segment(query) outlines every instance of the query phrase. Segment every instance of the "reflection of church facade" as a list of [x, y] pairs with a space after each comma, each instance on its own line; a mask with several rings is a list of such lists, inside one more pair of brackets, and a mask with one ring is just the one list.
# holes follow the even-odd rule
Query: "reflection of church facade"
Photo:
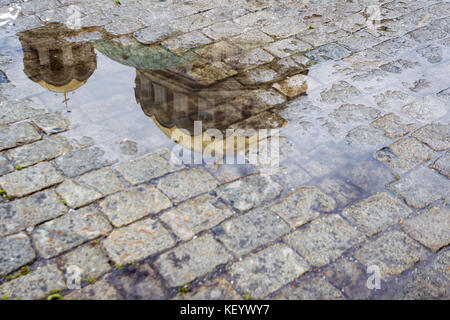
[[[136, 64], [135, 95], [136, 101], [141, 107], [144, 113], [153, 120], [163, 133], [176, 142], [193, 151], [199, 151], [190, 140], [200, 133], [194, 130], [194, 121], [201, 121], [202, 127], [202, 149], [214, 139], [208, 134], [208, 130], [215, 130], [226, 136], [226, 130], [236, 122], [242, 121], [251, 116], [238, 106], [229, 103], [231, 98], [250, 93], [241, 87], [233, 88], [227, 88], [221, 84], [204, 87], [191, 79], [183, 72], [183, 68], [171, 68], [156, 70], [143, 70]], [[70, 42], [64, 39], [78, 35], [76, 31], [49, 26], [28, 31], [18, 34], [24, 53], [24, 72], [32, 80], [48, 90], [59, 93], [65, 93], [75, 90], [85, 84], [96, 68], [96, 55], [94, 50], [95, 44], [88, 42]], [[114, 46], [113, 51], [120, 51], [120, 44], [108, 40], [106, 46]]]

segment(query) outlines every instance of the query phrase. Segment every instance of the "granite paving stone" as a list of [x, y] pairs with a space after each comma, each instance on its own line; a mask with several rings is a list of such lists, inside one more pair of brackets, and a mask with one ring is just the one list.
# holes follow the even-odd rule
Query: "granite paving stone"
[[427, 122], [435, 120], [442, 117], [447, 113], [447, 109], [444, 103], [438, 99], [431, 96], [426, 96], [422, 98], [404, 106], [402, 109], [403, 112], [419, 121], [423, 122]]
[[390, 226], [400, 221], [410, 215], [412, 211], [408, 206], [401, 201], [391, 196], [385, 192], [380, 192], [356, 203], [344, 209], [342, 215], [348, 220], [357, 226], [358, 228], [369, 236], [371, 236], [384, 230]]
[[122, 228], [115, 229], [107, 238], [103, 243], [104, 248], [115, 264], [121, 266], [139, 261], [148, 257], [149, 256], [174, 246], [175, 242], [173, 238], [165, 228], [158, 222], [151, 219], [144, 219]]
[[63, 177], [49, 162], [42, 162], [30, 167], [17, 171], [8, 174], [0, 177], [0, 185], [10, 197], [21, 197], [54, 185], [63, 181]]
[[0, 154], [0, 176], [11, 172], [14, 171], [14, 167], [13, 166], [10, 162], [4, 155]]
[[338, 258], [347, 250], [364, 240], [364, 236], [358, 231], [351, 226], [343, 219], [339, 215], [332, 214], [320, 218], [313, 221], [304, 228], [300, 229], [285, 237], [286, 242], [295, 249], [313, 265], [319, 267], [326, 265]]
[[104, 168], [98, 170], [92, 171], [83, 175], [78, 178], [78, 181], [83, 184], [89, 186], [93, 188], [105, 196], [114, 193], [121, 191], [124, 187], [124, 183], [119, 179], [117, 175], [112, 169], [108, 168]]
[[32, 248], [30, 239], [25, 233], [21, 232], [16, 234], [10, 235], [0, 239], [0, 275], [4, 275], [8, 274], [22, 266], [23, 266], [33, 261], [36, 257], [36, 255], [33, 248]]
[[216, 241], [208, 234], [182, 244], [171, 250], [163, 254], [156, 260], [155, 264], [163, 278], [168, 282], [171, 287], [175, 287], [192, 281], [197, 278], [205, 275], [217, 267], [226, 263], [232, 258], [230, 254], [226, 252], [225, 248]]
[[297, 284], [283, 288], [274, 298], [278, 300], [341, 300], [345, 299], [341, 292], [330, 284], [327, 280], [320, 276], [314, 275], [316, 276], [307, 276], [301, 277]]
[[415, 131], [412, 135], [417, 139], [426, 144], [436, 151], [441, 151], [450, 148], [450, 124], [433, 123], [425, 126]]
[[183, 165], [171, 161], [172, 154], [166, 149], [162, 149], [149, 154], [142, 158], [122, 163], [117, 167], [117, 171], [129, 182], [133, 185], [136, 185], [164, 175], [166, 174], [183, 168]]
[[155, 271], [155, 270], [146, 263], [143, 263], [138, 266], [131, 269], [121, 271], [120, 275], [112, 277], [109, 280], [125, 300], [161, 300], [167, 298], [167, 291], [163, 282], [159, 275]]
[[386, 137], [393, 139], [401, 137], [416, 129], [417, 125], [414, 123], [404, 123], [401, 118], [394, 113], [389, 113], [374, 121], [370, 125], [371, 127], [385, 131], [384, 132]]
[[108, 262], [108, 259], [99, 246], [90, 244], [86, 244], [71, 251], [63, 256], [57, 260], [64, 268], [66, 272], [72, 268], [76, 267], [82, 270], [80, 276], [82, 282], [98, 278], [110, 270], [111, 267]]
[[442, 174], [446, 176], [446, 177], [450, 179], [450, 152], [446, 152], [446, 153], [437, 159], [434, 163], [430, 165], [430, 167], [437, 170]]
[[8, 157], [13, 161], [16, 166], [27, 167], [35, 164], [42, 161], [46, 161], [51, 160], [57, 157], [65, 154], [71, 151], [72, 147], [68, 140], [63, 137], [58, 135], [54, 135], [39, 141], [13, 149], [7, 152]]
[[66, 282], [63, 273], [53, 263], [39, 268], [26, 275], [0, 285], [0, 296], [5, 297], [12, 300], [16, 300], [20, 299], [25, 300], [33, 300], [46, 298], [48, 296], [53, 292], [66, 289]]
[[200, 287], [196, 288], [191, 291], [184, 294], [175, 298], [178, 300], [241, 300], [242, 298], [233, 288], [225, 278], [221, 277], [210, 281], [203, 283]]
[[434, 157], [435, 154], [432, 149], [413, 138], [403, 138], [390, 145], [381, 149], [375, 153], [375, 158], [391, 168], [397, 173], [402, 174], [422, 163], [427, 161]]
[[114, 286], [110, 284], [108, 280], [103, 279], [91, 285], [89, 285], [81, 289], [75, 290], [68, 294], [64, 296], [64, 300], [120, 300], [121, 298], [120, 294], [117, 291]]
[[155, 214], [165, 209], [169, 208], [172, 204], [170, 200], [154, 186], [148, 185], [143, 185], [136, 188], [124, 191], [110, 196], [100, 202], [99, 205], [104, 213], [115, 227], [120, 227], [126, 225], [151, 214]]
[[60, 112], [55, 112], [48, 114], [43, 114], [32, 118], [33, 123], [46, 134], [52, 134], [65, 131], [69, 129], [70, 125], [70, 121], [64, 117], [64, 115]]
[[368, 243], [356, 251], [354, 255], [356, 259], [366, 266], [377, 265], [380, 269], [382, 279], [386, 279], [390, 276], [397, 276], [411, 268], [417, 263], [427, 257], [427, 251], [421, 246], [403, 233], [395, 230], [384, 234], [374, 241]]
[[302, 187], [290, 193], [278, 202], [269, 206], [270, 210], [274, 212], [285, 220], [293, 229], [303, 225], [316, 218], [322, 213], [331, 213], [336, 207], [336, 201], [315, 187]]
[[276, 240], [283, 235], [289, 232], [289, 228], [287, 224], [278, 217], [265, 208], [256, 208], [245, 214], [229, 220], [214, 228], [213, 231], [218, 239], [234, 254], [239, 257], [248, 253], [257, 247], [262, 246]]
[[443, 247], [447, 246], [450, 242], [450, 212], [448, 208], [432, 207], [426, 212], [406, 220], [401, 223], [402, 228], [409, 236], [423, 244], [425, 246], [429, 248], [434, 252], [436, 252]]
[[87, 187], [76, 182], [72, 180], [67, 179], [62, 183], [55, 189], [58, 194], [64, 201], [69, 207], [76, 208], [89, 204], [103, 197], [103, 195], [92, 188]]
[[0, 151], [3, 150], [13, 148], [17, 146], [25, 144], [36, 141], [41, 139], [41, 137], [37, 130], [28, 122], [20, 122], [22, 123], [13, 124], [6, 126], [0, 126]]
[[52, 190], [47, 190], [33, 194], [28, 197], [5, 203], [0, 204], [0, 235], [6, 235], [32, 227], [45, 221], [53, 219], [66, 213], [68, 209], [61, 202], [56, 193]]
[[222, 185], [217, 188], [217, 194], [227, 203], [234, 208], [240, 211], [247, 211], [261, 204], [266, 201], [276, 198], [281, 192], [282, 188], [279, 184], [272, 181], [269, 177], [262, 175], [252, 175], [239, 180], [238, 180]]
[[229, 217], [233, 215], [233, 212], [224, 204], [215, 197], [208, 195], [204, 195], [183, 203], [162, 214], [161, 219], [166, 225], [168, 225], [179, 238], [185, 241], [190, 239], [199, 232], [210, 229]]
[[59, 169], [62, 170], [65, 175], [69, 177], [74, 177], [85, 173], [92, 170], [101, 168], [110, 164], [111, 163], [104, 158], [105, 152], [97, 147], [84, 148], [86, 149], [75, 150], [60, 157], [54, 160]]
[[257, 299], [260, 299], [279, 289], [286, 284], [299, 277], [310, 270], [310, 266], [303, 258], [298, 255], [290, 248], [283, 244], [277, 244], [256, 253], [232, 265], [230, 269], [230, 273], [236, 282], [241, 291]]
[[208, 173], [208, 172], [195, 169], [191, 169], [189, 170], [181, 171], [165, 176], [158, 181], [157, 187], [173, 201], [175, 202], [179, 202], [214, 189], [218, 183], [215, 178]]
[[431, 203], [439, 199], [445, 199], [449, 197], [450, 183], [448, 179], [431, 169], [425, 167], [421, 167], [404, 176], [388, 185], [387, 188], [406, 199], [407, 204], [417, 209], [423, 209]]
[[56, 256], [77, 246], [83, 243], [101, 236], [105, 235], [111, 231], [111, 227], [107, 220], [102, 216], [97, 208], [93, 206], [88, 206], [68, 213], [63, 216], [40, 225], [33, 230], [32, 238], [39, 255], [47, 259]]

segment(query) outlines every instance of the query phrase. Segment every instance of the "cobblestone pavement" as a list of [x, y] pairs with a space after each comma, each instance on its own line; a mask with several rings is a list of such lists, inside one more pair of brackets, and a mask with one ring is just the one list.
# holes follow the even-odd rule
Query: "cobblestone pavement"
[[[66, 299], [247, 299], [450, 299], [450, 159], [449, 99], [450, 95], [450, 1], [435, 0], [364, 0], [256, 1], [232, 0], [154, 1], [122, 0], [120, 5], [111, 0], [0, 0], [0, 237], [0, 297], [7, 299], [44, 299], [58, 293]], [[204, 101], [215, 94], [213, 128], [280, 128], [281, 166], [267, 167], [257, 163], [196, 165], [171, 161], [175, 143], [169, 139], [173, 128], [191, 128], [194, 120], [168, 107], [166, 92], [188, 98], [194, 86]], [[60, 26], [49, 23], [77, 23], [88, 29], [56, 33]], [[102, 65], [113, 72], [108, 82], [102, 82]], [[194, 105], [204, 121], [211, 110]], [[81, 280], [81, 289], [73, 289], [77, 274]], [[71, 107], [70, 113], [61, 101], [62, 93]], [[133, 85], [132, 96], [122, 88]], [[380, 287], [374, 286], [380, 270]]]

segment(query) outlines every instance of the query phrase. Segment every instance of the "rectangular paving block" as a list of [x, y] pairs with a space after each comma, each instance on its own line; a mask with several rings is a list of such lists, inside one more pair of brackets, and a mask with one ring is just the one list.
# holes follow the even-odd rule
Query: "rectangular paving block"
[[80, 280], [83, 282], [88, 281], [88, 278], [96, 279], [111, 269], [108, 258], [103, 252], [99, 245], [94, 245], [89, 243], [77, 248], [62, 256], [57, 262], [61, 263], [66, 271], [67, 272], [71, 270], [75, 267], [81, 270], [80, 276]]
[[146, 258], [149, 256], [174, 246], [175, 242], [173, 238], [169, 233], [160, 223], [150, 219], [146, 219], [134, 223], [128, 226], [114, 230], [103, 243], [104, 246], [107, 253], [116, 264], [121, 266], [127, 264], [136, 262]]
[[319, 267], [326, 265], [335, 260], [347, 250], [361, 242], [365, 237], [351, 226], [343, 219], [338, 215], [332, 214], [320, 218], [313, 221], [302, 229], [296, 231], [285, 238], [288, 244], [294, 248], [313, 265]]
[[61, 169], [66, 176], [70, 177], [74, 177], [82, 174], [92, 170], [102, 168], [112, 163], [105, 159], [104, 158], [104, 151], [97, 147], [90, 147], [70, 152], [60, 157], [55, 160], [56, 165]]
[[302, 187], [290, 193], [278, 202], [270, 206], [269, 208], [284, 219], [292, 228], [296, 228], [318, 217], [322, 213], [328, 213], [333, 211], [336, 207], [336, 203], [334, 199], [328, 196], [315, 187]]
[[255, 298], [259, 299], [263, 298], [304, 274], [310, 270], [310, 266], [305, 260], [284, 244], [276, 244], [244, 259], [233, 264], [230, 269], [230, 273], [240, 290], [246, 294]]
[[348, 207], [343, 210], [342, 215], [369, 236], [373, 235], [384, 230], [394, 224], [405, 218], [413, 212], [406, 204], [385, 192], [381, 192], [371, 196]]
[[421, 167], [401, 177], [400, 180], [393, 182], [387, 186], [387, 188], [403, 197], [409, 205], [417, 209], [421, 209], [438, 199], [450, 197], [450, 181], [446, 178], [430, 168]]
[[69, 207], [76, 208], [89, 204], [103, 197], [103, 195], [92, 188], [87, 187], [76, 182], [68, 179], [56, 187], [56, 191]]
[[205, 275], [209, 272], [214, 270], [218, 266], [226, 263], [233, 257], [210, 235], [204, 235], [181, 245], [163, 254], [157, 259], [155, 263], [164, 279], [166, 279], [171, 287], [179, 286], [185, 283], [190, 282], [197, 278]]
[[60, 112], [56, 112], [52, 113], [43, 114], [33, 117], [32, 122], [37, 126], [44, 132], [47, 134], [52, 134], [68, 130], [70, 125], [70, 121], [64, 117], [64, 115]]
[[227, 221], [215, 228], [213, 230], [219, 240], [231, 251], [237, 256], [241, 256], [248, 253], [258, 247], [266, 244], [279, 238], [290, 231], [289, 226], [281, 219], [275, 215], [266, 208], [256, 208], [245, 214]]
[[217, 180], [207, 172], [195, 169], [191, 169], [173, 173], [162, 178], [158, 182], [157, 187], [173, 201], [178, 202], [188, 199], [200, 194], [212, 191], [218, 184]]
[[77, 179], [81, 184], [86, 185], [92, 187], [105, 196], [123, 190], [124, 184], [118, 177], [116, 173], [110, 168], [104, 168], [84, 174]]
[[24, 122], [5, 126], [0, 126], [0, 151], [3, 150], [13, 148], [17, 146], [33, 142], [41, 139], [41, 137], [37, 130], [28, 122]]
[[64, 214], [67, 212], [67, 207], [62, 204], [56, 193], [52, 190], [44, 190], [46, 191], [39, 192], [27, 197], [0, 204], [0, 236], [2, 236], [17, 232], [36, 225], [48, 220], [55, 218]]
[[63, 177], [49, 162], [42, 162], [30, 167], [17, 171], [8, 174], [0, 177], [0, 185], [6, 192], [9, 196], [16, 197], [21, 197], [54, 185], [63, 181]]
[[102, 210], [107, 216], [111, 222], [116, 228], [133, 222], [150, 214], [155, 214], [165, 209], [169, 208], [172, 204], [170, 200], [154, 186], [146, 185], [112, 195], [101, 201], [99, 204]]
[[318, 275], [313, 274], [302, 277], [294, 284], [290, 286], [287, 286], [281, 290], [279, 294], [274, 297], [275, 300], [341, 300], [345, 299], [342, 293], [325, 279]]
[[26, 300], [43, 299], [50, 295], [53, 292], [66, 289], [66, 282], [63, 273], [54, 264], [50, 264], [37, 269], [26, 275], [0, 285], [0, 296], [8, 299], [15, 300], [19, 299]]
[[382, 279], [386, 279], [390, 276], [397, 276], [414, 266], [418, 262], [426, 258], [428, 254], [427, 250], [403, 233], [395, 230], [384, 234], [374, 241], [368, 243], [354, 253], [355, 258], [367, 267], [372, 266], [378, 266], [380, 269]]
[[227, 203], [234, 208], [242, 212], [250, 210], [252, 208], [257, 206], [266, 201], [271, 200], [278, 196], [282, 192], [282, 187], [268, 177], [263, 175], [252, 175], [227, 184], [222, 185], [217, 188], [217, 194]]
[[62, 253], [85, 242], [106, 234], [110, 232], [112, 228], [107, 219], [102, 216], [97, 208], [93, 206], [88, 206], [78, 210], [72, 211], [63, 216], [45, 223], [35, 228], [32, 234], [33, 243], [41, 256], [47, 259], [53, 257]]
[[233, 288], [229, 282], [223, 277], [221, 277], [206, 282], [200, 286], [187, 293], [175, 297], [176, 300], [241, 300], [242, 298]]
[[6, 275], [27, 264], [33, 261], [36, 257], [36, 255], [33, 248], [32, 248], [30, 239], [25, 233], [21, 232], [16, 234], [10, 235], [0, 239], [0, 276]]
[[202, 231], [207, 230], [215, 226], [227, 218], [233, 215], [233, 212], [224, 204], [216, 198], [210, 195], [205, 195], [185, 202], [161, 215], [161, 220], [168, 225], [179, 238], [185, 241], [191, 239], [196, 234]]
[[133, 185], [139, 184], [164, 175], [166, 174], [183, 168], [185, 166], [171, 161], [172, 154], [166, 149], [162, 149], [135, 160], [131, 160], [121, 164], [116, 168], [124, 178]]
[[404, 232], [430, 249], [434, 252], [436, 252], [450, 243], [450, 210], [447, 208], [433, 207], [426, 212], [413, 217], [402, 222], [401, 226]]
[[7, 152], [8, 157], [14, 162], [15, 166], [26, 167], [38, 163], [38, 162], [50, 160], [69, 152], [72, 150], [72, 147], [67, 139], [59, 135], [55, 135], [36, 142], [13, 149]]
[[116, 288], [106, 279], [103, 279], [95, 283], [82, 288], [78, 290], [75, 290], [68, 294], [64, 296], [64, 300], [121, 300], [122, 298]]

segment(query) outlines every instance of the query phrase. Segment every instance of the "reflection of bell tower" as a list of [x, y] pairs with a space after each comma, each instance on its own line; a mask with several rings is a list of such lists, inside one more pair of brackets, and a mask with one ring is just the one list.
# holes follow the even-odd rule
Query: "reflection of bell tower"
[[47, 26], [23, 32], [18, 34], [22, 47], [24, 55], [23, 61], [24, 67], [24, 73], [33, 81], [39, 84], [43, 87], [53, 92], [66, 94], [71, 91], [73, 91], [85, 84], [96, 68], [96, 55], [92, 46], [87, 42], [70, 42], [64, 39], [77, 35], [79, 32], [52, 25]]

